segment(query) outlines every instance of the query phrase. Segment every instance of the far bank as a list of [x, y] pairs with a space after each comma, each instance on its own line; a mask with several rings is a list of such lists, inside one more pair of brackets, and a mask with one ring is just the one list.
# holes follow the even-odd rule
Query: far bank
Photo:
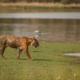
[[73, 9], [75, 11], [80, 11], [80, 4], [67, 4], [53, 3], [37, 3], [35, 2], [31, 3], [27, 3], [21, 2], [23, 3], [0, 3], [0, 12], [6, 12], [6, 10], [12, 12], [18, 11], [18, 10], [22, 12], [24, 12], [28, 11], [33, 10], [32, 12], [36, 12], [37, 9], [38, 11], [45, 10], [51, 10], [49, 11], [53, 10], [51, 11], [55, 10], [53, 11], [59, 11], [60, 8], [60, 11], [66, 9]]

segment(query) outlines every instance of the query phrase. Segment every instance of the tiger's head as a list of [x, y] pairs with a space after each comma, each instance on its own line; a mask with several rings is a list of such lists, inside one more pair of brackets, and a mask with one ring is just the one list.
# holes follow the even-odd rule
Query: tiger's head
[[36, 48], [39, 46], [39, 43], [37, 39], [33, 38], [33, 40], [31, 44], [33, 46]]

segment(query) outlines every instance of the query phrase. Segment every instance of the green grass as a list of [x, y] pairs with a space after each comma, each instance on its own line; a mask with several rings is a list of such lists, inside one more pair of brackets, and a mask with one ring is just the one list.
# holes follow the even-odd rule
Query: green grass
[[56, 43], [58, 42], [52, 43], [44, 42], [40, 42], [40, 47], [36, 49], [35, 48], [31, 46], [29, 49], [30, 54], [31, 56], [34, 60], [35, 61], [31, 61], [27, 60], [27, 58], [24, 53], [23, 51], [21, 55], [21, 60], [18, 60], [16, 59], [18, 51], [16, 49], [8, 48], [6, 50], [4, 54], [7, 59], [6, 60], [0, 57], [0, 80], [80, 80], [80, 58], [76, 57], [72, 57], [64, 56], [63, 54], [66, 52], [80, 52], [80, 44], [76, 43]]

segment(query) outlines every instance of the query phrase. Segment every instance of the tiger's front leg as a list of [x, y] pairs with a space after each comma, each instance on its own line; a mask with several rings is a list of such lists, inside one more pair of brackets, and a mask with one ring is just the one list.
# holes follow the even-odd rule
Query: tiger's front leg
[[26, 56], [28, 57], [28, 60], [34, 61], [33, 60], [30, 55], [28, 51], [28, 47], [27, 49], [25, 49]]

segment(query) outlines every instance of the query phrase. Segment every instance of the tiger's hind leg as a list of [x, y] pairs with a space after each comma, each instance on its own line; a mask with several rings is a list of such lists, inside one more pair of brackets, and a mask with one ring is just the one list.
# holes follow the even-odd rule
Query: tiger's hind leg
[[5, 48], [7, 47], [2, 47], [4, 48], [0, 48], [0, 55], [4, 58], [6, 59], [3, 54], [4, 54]]
[[17, 59], [20, 59], [20, 54], [21, 56], [22, 49], [19, 49], [18, 55]]
[[4, 55], [3, 55], [6, 47], [5, 43], [5, 39], [4, 38], [0, 38], [0, 55], [4, 58], [5, 58]]

